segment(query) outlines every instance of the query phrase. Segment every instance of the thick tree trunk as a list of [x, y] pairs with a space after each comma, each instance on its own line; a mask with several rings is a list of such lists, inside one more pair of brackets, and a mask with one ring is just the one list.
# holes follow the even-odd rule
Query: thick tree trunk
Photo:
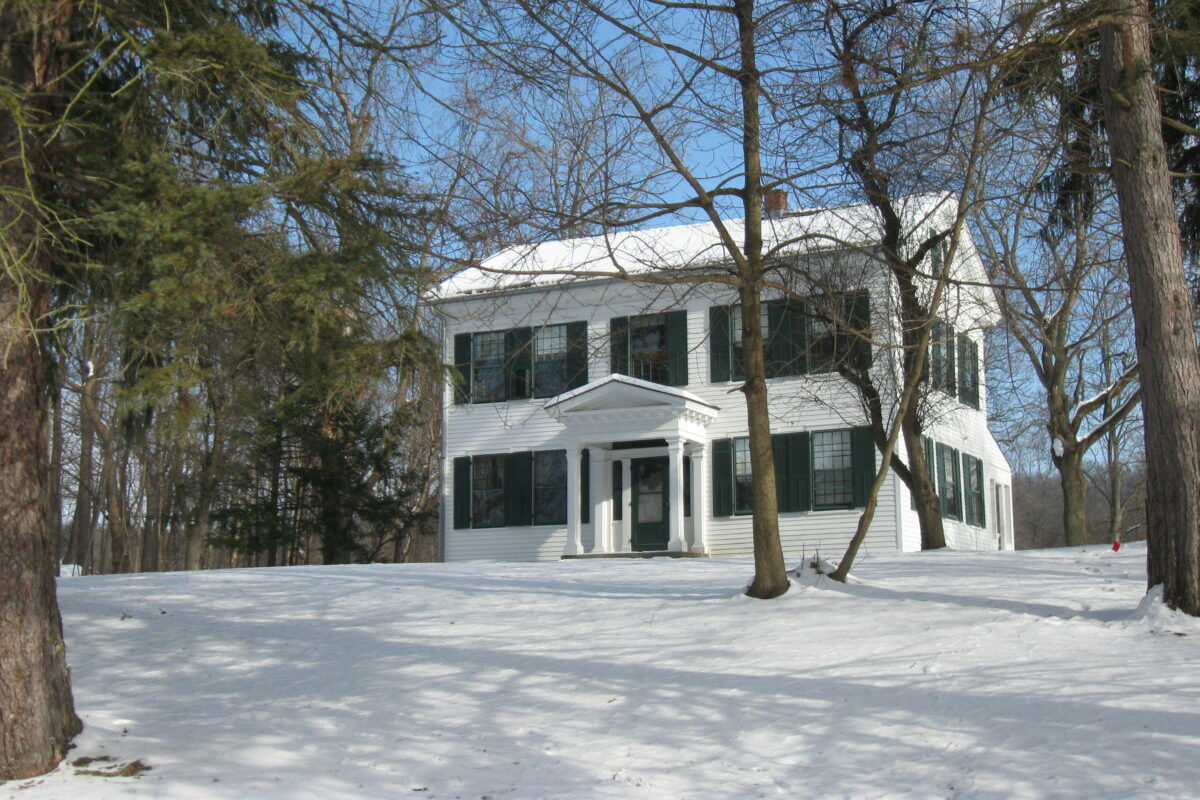
[[745, 370], [746, 379], [742, 389], [746, 400], [752, 476], [752, 537], [755, 562], [755, 578], [746, 591], [752, 597], [767, 599], [781, 595], [790, 587], [779, 537], [774, 460], [771, 438], [764, 356], [760, 323], [760, 303], [758, 286], [743, 285], [741, 292]]
[[907, 452], [910, 477], [909, 488], [912, 493], [921, 533], [921, 546], [923, 550], [945, 548], [946, 543], [939, 499], [936, 488], [930, 478], [929, 466], [926, 462], [920, 429], [915, 414], [908, 413], [902, 423], [902, 429]]
[[740, 73], [738, 77], [741, 89], [744, 180], [742, 198], [745, 215], [744, 264], [739, 286], [742, 314], [745, 383], [742, 390], [746, 399], [752, 478], [752, 535], [756, 575], [747, 590], [749, 596], [766, 600], [781, 595], [790, 587], [779, 537], [774, 461], [771, 439], [766, 379], [766, 368], [760, 317], [760, 297], [763, 268], [760, 103], [761, 77], [756, 64], [756, 26], [754, 0], [734, 0], [734, 10], [738, 21]]
[[[44, 246], [38, 246], [32, 204], [18, 199], [28, 185], [16, 143], [18, 134], [10, 105], [0, 105], [0, 237], [0, 407], [0, 781], [37, 775], [51, 770], [64, 756], [69, 740], [82, 728], [73, 708], [55, 588], [54, 567], [58, 551], [48, 524], [48, 463], [46, 378], [41, 344], [35, 330], [48, 307], [48, 288], [45, 281], [48, 259]], [[46, 42], [9, 2], [0, 4], [0, 75], [12, 86], [33, 89], [44, 83], [46, 76], [35, 72], [35, 63], [47, 68]]]
[[1149, 8], [1146, 0], [1120, 0], [1101, 30], [1101, 71], [1106, 123], [1111, 146], [1112, 172], [1119, 196], [1141, 375], [1147, 467], [1148, 585], [1162, 584], [1164, 601], [1170, 606], [1200, 617], [1200, 354], [1197, 350], [1193, 308], [1183, 269], [1180, 237], [1161, 133], [1161, 112], [1150, 70]]
[[1052, 461], [1059, 472], [1063, 501], [1062, 518], [1066, 546], [1081, 546], [1087, 544], [1089, 539], [1087, 521], [1087, 488], [1082, 451], [1073, 446], [1068, 449], [1064, 446], [1061, 456], [1052, 452]]
[[48, 522], [55, 551], [55, 574], [58, 575], [61, 556], [66, 547], [62, 521], [62, 485], [64, 416], [62, 406], [61, 370], [55, 379], [52, 392], [53, 402], [53, 412], [51, 426], [51, 449], [49, 469], [49, 479]]
[[205, 506], [199, 510], [192, 524], [187, 527], [185, 535], [185, 549], [184, 570], [201, 570], [203, 553], [209, 530], [209, 509]]

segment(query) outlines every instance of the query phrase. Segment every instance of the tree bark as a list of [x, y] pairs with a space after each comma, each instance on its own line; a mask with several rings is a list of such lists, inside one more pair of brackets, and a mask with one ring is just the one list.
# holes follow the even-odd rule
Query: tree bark
[[1089, 539], [1087, 521], [1087, 491], [1086, 478], [1081, 451], [1069, 448], [1062, 456], [1052, 455], [1053, 462], [1059, 472], [1061, 489], [1063, 494], [1063, 527], [1066, 545], [1073, 547], [1087, 544]]
[[918, 517], [921, 536], [921, 546], [923, 550], [946, 548], [943, 521], [937, 489], [930, 477], [929, 464], [926, 463], [924, 446], [921, 438], [922, 432], [916, 415], [909, 412], [902, 422], [902, 431], [907, 452], [910, 477], [908, 487], [913, 497], [916, 512]]
[[1180, 237], [1161, 132], [1161, 108], [1152, 82], [1148, 2], [1144, 0], [1118, 0], [1101, 31], [1101, 77], [1114, 180], [1118, 193], [1142, 381], [1147, 479], [1147, 566], [1149, 587], [1163, 584], [1163, 599], [1169, 606], [1200, 617], [1200, 354], [1197, 349], [1194, 314], [1183, 268]]
[[[41, 341], [36, 329], [48, 310], [48, 251], [37, 227], [33, 198], [21, 198], [27, 188], [24, 158], [37, 158], [36, 149], [19, 152], [17, 124], [7, 103], [0, 108], [0, 240], [0, 458], [0, 781], [37, 775], [51, 770], [63, 758], [69, 741], [82, 727], [73, 707], [55, 587], [54, 566], [58, 551], [48, 524], [48, 464], [46, 375]], [[33, 95], [58, 73], [51, 33], [10, 3], [0, 3], [0, 74], [8, 84]]]
[[747, 595], [766, 600], [784, 594], [790, 586], [779, 537], [774, 461], [771, 439], [764, 350], [760, 314], [763, 267], [760, 104], [761, 77], [756, 64], [756, 25], [753, 0], [734, 0], [739, 34], [740, 70], [738, 77], [741, 91], [744, 180], [742, 195], [745, 224], [744, 252], [746, 260], [739, 283], [742, 317], [745, 382], [742, 389], [746, 401], [752, 476], [752, 536], [756, 575], [747, 590]]

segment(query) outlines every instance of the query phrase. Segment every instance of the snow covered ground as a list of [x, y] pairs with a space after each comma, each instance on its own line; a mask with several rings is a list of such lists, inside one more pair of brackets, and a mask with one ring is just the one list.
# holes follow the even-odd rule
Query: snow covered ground
[[69, 764], [41, 779], [0, 784], [0, 798], [353, 798], [506, 799], [579, 798], [1017, 797], [1148, 798], [1200, 796], [1200, 624], [1142, 599], [1145, 548], [1134, 544], [1117, 553], [1101, 548], [994, 554], [944, 552], [863, 559], [857, 586], [806, 580], [777, 602], [752, 601], [739, 594], [751, 571], [748, 560], [610, 560], [536, 564], [390, 565], [72, 578], [59, 583], [78, 709], [87, 726], [70, 758], [111, 756], [88, 767], [111, 768], [139, 758], [152, 768], [135, 779], [85, 776]]

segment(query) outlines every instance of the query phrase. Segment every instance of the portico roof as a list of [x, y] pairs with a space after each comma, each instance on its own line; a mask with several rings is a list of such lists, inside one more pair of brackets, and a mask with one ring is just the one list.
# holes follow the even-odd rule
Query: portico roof
[[545, 405], [546, 410], [561, 418], [565, 414], [659, 409], [698, 415], [707, 421], [714, 418], [720, 409], [692, 393], [677, 387], [669, 386], [615, 373], [552, 398]]

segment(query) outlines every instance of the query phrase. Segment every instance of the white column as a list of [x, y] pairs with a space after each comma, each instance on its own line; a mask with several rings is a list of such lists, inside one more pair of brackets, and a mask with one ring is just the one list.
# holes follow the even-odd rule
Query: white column
[[622, 491], [619, 499], [622, 509], [622, 516], [621, 537], [618, 548], [620, 552], [632, 552], [632, 528], [633, 524], [631, 499], [633, 490], [632, 479], [631, 460], [627, 458], [621, 460], [622, 470]]
[[580, 490], [579, 492], [581, 448], [577, 443], [568, 446], [566, 453], [567, 465], [567, 535], [565, 549], [565, 555], [578, 555], [583, 553], [580, 519]]
[[590, 459], [590, 490], [592, 506], [593, 542], [592, 553], [610, 553], [611, 509], [611, 466], [608, 460], [608, 451], [593, 446], [589, 449]]
[[708, 505], [707, 500], [707, 471], [705, 467], [704, 450], [704, 445], [700, 445], [699, 449], [691, 454], [692, 486], [691, 504], [693, 537], [692, 552], [701, 553], [706, 553], [706, 522]]
[[682, 552], [688, 549], [684, 537], [683, 456], [682, 441], [678, 439], [668, 444], [669, 458], [669, 535], [668, 550], [675, 552]]

